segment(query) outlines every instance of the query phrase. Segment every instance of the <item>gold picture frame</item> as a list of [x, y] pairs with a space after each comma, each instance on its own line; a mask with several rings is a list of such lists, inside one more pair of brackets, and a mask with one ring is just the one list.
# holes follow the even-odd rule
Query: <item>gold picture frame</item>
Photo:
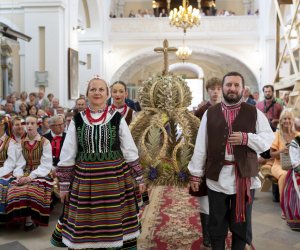
[[79, 83], [78, 72], [79, 68], [78, 59], [78, 51], [75, 50], [71, 48], [69, 48], [68, 51], [68, 85], [69, 99], [75, 100], [76, 99], [79, 97], [79, 86], [78, 81]]

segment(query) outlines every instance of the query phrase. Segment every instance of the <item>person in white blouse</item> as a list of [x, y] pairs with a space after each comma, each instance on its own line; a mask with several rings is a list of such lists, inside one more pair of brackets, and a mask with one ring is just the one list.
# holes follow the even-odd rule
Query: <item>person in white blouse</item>
[[26, 118], [26, 129], [27, 133], [26, 137], [21, 140], [22, 154], [20, 155], [19, 162], [13, 172], [15, 178], [8, 190], [7, 199], [7, 217], [8, 223], [17, 222], [17, 223], [25, 221], [24, 230], [29, 231], [33, 229], [37, 226], [47, 226], [49, 221], [50, 211], [51, 195], [53, 188], [53, 180], [49, 175], [52, 168], [52, 150], [49, 141], [45, 138], [40, 136], [37, 131], [38, 126], [37, 124], [38, 116], [31, 115]]
[[142, 194], [145, 190], [142, 169], [139, 164], [138, 152], [126, 122], [120, 113], [113, 109], [109, 109], [106, 103], [109, 93], [108, 87], [105, 81], [96, 75], [89, 81], [86, 95], [90, 105], [83, 111], [75, 115], [69, 126], [60, 156], [57, 171], [57, 175], [59, 179], [60, 195], [62, 202], [65, 202], [63, 221], [59, 221], [51, 240], [52, 244], [56, 246], [63, 244], [70, 248], [79, 249], [118, 248], [135, 247], [139, 231], [138, 214], [135, 204], [133, 175]]
[[21, 152], [21, 148], [8, 134], [9, 121], [8, 117], [4, 116], [5, 115], [0, 115], [0, 225], [6, 225], [6, 200], [7, 192], [9, 185], [13, 179], [13, 171], [17, 164], [18, 163], [17, 159], [19, 159]]
[[191, 174], [191, 179], [190, 184], [193, 191], [197, 192], [199, 188], [199, 184], [204, 173], [206, 174], [206, 183], [208, 188], [209, 210], [209, 231], [211, 239], [212, 249], [225, 249], [225, 241], [228, 231], [228, 226], [232, 233], [232, 249], [244, 249], [246, 244], [252, 244], [251, 213], [254, 193], [254, 189], [260, 187], [260, 182], [257, 176], [258, 170], [257, 153], [262, 153], [268, 150], [274, 138], [274, 135], [264, 114], [253, 106], [242, 102], [242, 97], [245, 85], [243, 76], [237, 72], [230, 72], [223, 77], [222, 84], [223, 99], [222, 102], [211, 107], [205, 112], [202, 118], [196, 141], [194, 153], [188, 167]]

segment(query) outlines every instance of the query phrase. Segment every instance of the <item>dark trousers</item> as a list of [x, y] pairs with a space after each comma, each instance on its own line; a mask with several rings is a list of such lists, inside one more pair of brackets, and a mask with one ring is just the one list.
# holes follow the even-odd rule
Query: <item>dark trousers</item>
[[236, 223], [235, 220], [236, 194], [232, 195], [228, 195], [223, 193], [216, 192], [212, 190], [208, 189], [209, 209], [209, 232], [211, 237], [212, 249], [215, 250], [225, 250], [225, 240], [227, 236], [228, 230], [228, 226], [232, 234], [232, 250], [244, 250], [246, 243], [251, 245], [252, 239], [252, 227], [251, 223], [252, 205], [254, 197], [254, 190], [251, 190], [252, 201], [251, 204], [246, 204], [246, 222]]

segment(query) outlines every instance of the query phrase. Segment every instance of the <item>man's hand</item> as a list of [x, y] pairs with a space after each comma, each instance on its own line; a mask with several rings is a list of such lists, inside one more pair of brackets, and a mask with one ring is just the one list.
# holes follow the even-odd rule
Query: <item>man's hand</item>
[[231, 132], [233, 133], [229, 136], [228, 140], [228, 144], [229, 143], [232, 145], [241, 145], [243, 138], [242, 133], [240, 132]]
[[141, 194], [145, 192], [146, 190], [146, 186], [143, 182], [143, 184], [139, 184], [139, 191]]
[[199, 187], [200, 183], [198, 182], [190, 181], [190, 186], [192, 190], [192, 191], [197, 192], [199, 191]]

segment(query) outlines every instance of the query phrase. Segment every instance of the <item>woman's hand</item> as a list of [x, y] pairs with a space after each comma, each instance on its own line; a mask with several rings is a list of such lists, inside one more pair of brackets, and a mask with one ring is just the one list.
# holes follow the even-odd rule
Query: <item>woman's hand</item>
[[26, 177], [24, 176], [23, 176], [19, 178], [18, 181], [18, 185], [24, 185], [29, 183], [33, 180], [28, 176]]
[[60, 198], [62, 203], [66, 202], [65, 201], [69, 199], [69, 191], [60, 191]]
[[142, 184], [139, 184], [139, 191], [141, 194], [145, 192], [146, 190], [146, 186], [143, 182]]

